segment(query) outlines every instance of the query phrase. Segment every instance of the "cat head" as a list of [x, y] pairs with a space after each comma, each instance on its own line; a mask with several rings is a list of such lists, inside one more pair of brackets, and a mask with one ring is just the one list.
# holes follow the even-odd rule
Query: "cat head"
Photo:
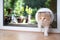
[[40, 15], [41, 18], [40, 19], [43, 17], [46, 17], [48, 20], [50, 16], [51, 20], [51, 23], [53, 21], [54, 17], [53, 13], [50, 9], [46, 8], [40, 8], [37, 12], [35, 16], [37, 23], [38, 21], [38, 16]]

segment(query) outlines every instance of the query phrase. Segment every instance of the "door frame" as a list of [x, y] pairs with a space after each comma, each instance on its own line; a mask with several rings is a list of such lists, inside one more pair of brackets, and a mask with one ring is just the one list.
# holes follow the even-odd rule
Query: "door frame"
[[[3, 13], [3, 0], [0, 0], [0, 29], [5, 29], [10, 30], [14, 30], [27, 31], [31, 31], [36, 32], [40, 32], [38, 26], [37, 28], [25, 27], [17, 27], [7, 26], [3, 26], [3, 15], [2, 17]], [[50, 31], [48, 32], [56, 33], [60, 33], [60, 0], [57, 0], [57, 28], [50, 28]], [[44, 30], [44, 28], [42, 28], [42, 33]]]

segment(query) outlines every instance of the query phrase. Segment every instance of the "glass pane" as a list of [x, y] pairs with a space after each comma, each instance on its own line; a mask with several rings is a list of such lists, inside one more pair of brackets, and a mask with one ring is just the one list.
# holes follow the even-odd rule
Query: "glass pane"
[[58, 27], [57, 26], [57, 0], [4, 0], [4, 13], [3, 17], [4, 15], [3, 25], [6, 26], [14, 26], [15, 28], [15, 26], [28, 27], [37, 27], [37, 23], [35, 19], [35, 15], [38, 9], [41, 8], [45, 8], [45, 7], [50, 9], [54, 12], [55, 18], [52, 24], [50, 25], [54, 28]]

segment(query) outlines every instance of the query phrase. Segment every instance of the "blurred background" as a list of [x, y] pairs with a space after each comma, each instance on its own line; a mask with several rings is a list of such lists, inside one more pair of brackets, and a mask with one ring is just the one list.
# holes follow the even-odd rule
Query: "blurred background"
[[[4, 0], [3, 3], [4, 1], [3, 7], [4, 5], [4, 11], [3, 9], [4, 13], [4, 16], [3, 14], [4, 18], [3, 22], [4, 24], [3, 25], [9, 26], [7, 25], [11, 26], [11, 25], [15, 26], [14, 25], [16, 26], [25, 25], [23, 26], [27, 25], [29, 26], [30, 25], [36, 26], [37, 27], [36, 23], [37, 24], [35, 19], [35, 15], [38, 9], [41, 8], [48, 8], [52, 10], [54, 14], [54, 18], [55, 16], [53, 23], [50, 25], [54, 28], [57, 28], [57, 0]], [[13, 22], [13, 20], [14, 20], [14, 21]]]

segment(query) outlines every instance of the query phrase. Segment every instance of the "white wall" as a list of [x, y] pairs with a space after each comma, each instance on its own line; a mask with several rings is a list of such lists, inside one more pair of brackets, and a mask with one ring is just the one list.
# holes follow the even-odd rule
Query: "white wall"
[[[0, 0], [0, 29], [6, 29], [11, 30], [15, 30], [28, 31], [32, 31], [39, 32], [39, 28], [35, 28], [25, 27], [11, 27], [13, 26], [6, 27], [8, 26], [3, 26], [3, 15], [2, 17], [3, 13], [3, 0]], [[57, 29], [52, 29], [51, 27], [50, 32], [60, 33], [60, 0], [57, 0]], [[45, 30], [43, 29], [42, 29], [43, 31]]]

